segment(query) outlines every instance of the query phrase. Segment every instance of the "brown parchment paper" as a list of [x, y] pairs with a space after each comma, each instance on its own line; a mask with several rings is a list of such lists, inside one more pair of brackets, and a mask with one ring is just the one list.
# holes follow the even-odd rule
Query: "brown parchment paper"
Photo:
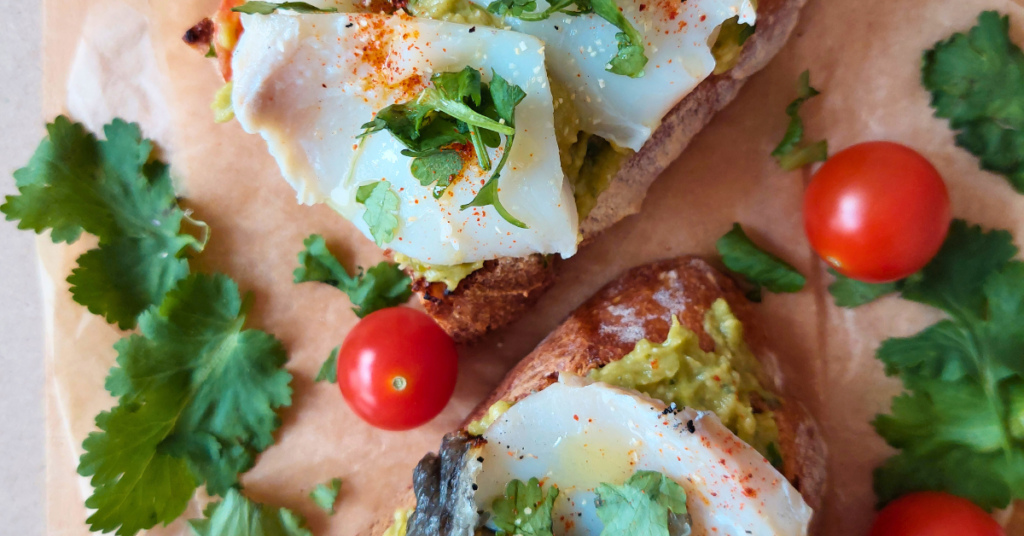
[[[642, 262], [690, 252], [714, 258], [714, 241], [738, 220], [756, 240], [793, 262], [809, 279], [808, 289], [795, 295], [768, 295], [759, 308], [793, 397], [804, 402], [819, 420], [830, 449], [830, 491], [822, 515], [822, 535], [865, 535], [872, 519], [871, 469], [891, 453], [867, 424], [900, 388], [884, 376], [872, 353], [882, 338], [912, 334], [938, 318], [934, 311], [892, 298], [851, 311], [834, 308], [825, 290], [829, 278], [811, 252], [801, 229], [800, 198], [809, 173], [782, 173], [768, 155], [786, 127], [785, 106], [793, 97], [796, 75], [810, 67], [813, 84], [825, 93], [803, 108], [811, 139], [827, 137], [834, 152], [858, 141], [889, 139], [915, 147], [934, 163], [948, 182], [956, 216], [1024, 236], [1024, 197], [1014, 193], [1003, 179], [979, 170], [976, 159], [953, 145], [953, 135], [944, 121], [934, 119], [919, 78], [920, 53], [940, 39], [971, 26], [982, 9], [997, 9], [1011, 17], [1016, 42], [1024, 43], [1024, 5], [1018, 0], [811, 0], [791, 41], [767, 69], [749, 82], [735, 103], [723, 111], [651, 188], [642, 213], [622, 222], [565, 263], [560, 282], [524, 320], [462, 352], [456, 394], [441, 417], [413, 432], [389, 433], [369, 428], [347, 410], [335, 386], [311, 382], [320, 365], [356, 320], [344, 295], [324, 285], [290, 283], [303, 237], [320, 232], [349, 267], [378, 262], [381, 252], [327, 207], [300, 207], [259, 137], [244, 134], [236, 123], [214, 125], [208, 105], [220, 82], [211, 64], [179, 41], [188, 26], [214, 10], [218, 0], [45, 0], [44, 109], [48, 119], [65, 112], [95, 130], [115, 115], [140, 122], [146, 135], [160, 143], [189, 209], [213, 228], [212, 240], [193, 268], [228, 273], [257, 298], [250, 324], [276, 334], [288, 349], [295, 393], [275, 443], [243, 479], [248, 496], [304, 513], [316, 534], [353, 535], [365, 530], [375, 518], [392, 512], [394, 496], [408, 485], [414, 463], [495, 386], [506, 369], [525, 354], [573, 308], [619, 272]], [[74, 473], [82, 439], [93, 429], [92, 417], [113, 404], [102, 383], [116, 356], [111, 345], [123, 334], [71, 301], [65, 280], [78, 254], [91, 246], [87, 239], [72, 246], [54, 246], [44, 237], [39, 241], [47, 310], [48, 534], [86, 534], [84, 499], [91, 492], [87, 482]], [[345, 480], [337, 514], [329, 518], [306, 498], [312, 486], [337, 475]], [[151, 534], [187, 534], [181, 520]], [[199, 516], [200, 497], [184, 517]]]

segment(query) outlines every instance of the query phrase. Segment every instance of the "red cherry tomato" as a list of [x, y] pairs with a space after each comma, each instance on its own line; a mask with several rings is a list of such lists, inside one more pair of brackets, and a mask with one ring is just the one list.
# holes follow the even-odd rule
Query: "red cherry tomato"
[[394, 307], [377, 311], [363, 318], [349, 333], [342, 344], [337, 361], [337, 379], [342, 393], [350, 408], [365, 421], [376, 427], [394, 431], [411, 429], [426, 423], [441, 412], [453, 394], [457, 375], [457, 351], [453, 340], [425, 313], [406, 307]]
[[982, 509], [966, 499], [940, 492], [919, 492], [902, 497], [888, 505], [877, 515], [869, 536], [1004, 536], [1004, 529]]
[[910, 148], [892, 142], [869, 142], [852, 146], [831, 157], [815, 174], [806, 191], [803, 208], [805, 229], [811, 245], [819, 256], [841, 273], [854, 279], [874, 283], [889, 282], [909, 276], [924, 267], [939, 250], [946, 236], [951, 220], [950, 203], [947, 189], [937, 170], [922, 156]]

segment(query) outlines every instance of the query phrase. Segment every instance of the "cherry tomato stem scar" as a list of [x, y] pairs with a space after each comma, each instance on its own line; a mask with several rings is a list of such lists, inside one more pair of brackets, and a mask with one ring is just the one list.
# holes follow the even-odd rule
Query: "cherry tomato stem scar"
[[407, 386], [407, 380], [401, 376], [397, 376], [392, 380], [391, 384], [394, 389], [398, 391], [403, 391]]

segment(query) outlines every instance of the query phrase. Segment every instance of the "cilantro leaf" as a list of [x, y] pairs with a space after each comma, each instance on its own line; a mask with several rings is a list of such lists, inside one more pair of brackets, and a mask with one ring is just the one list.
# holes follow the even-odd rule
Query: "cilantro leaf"
[[[925, 490], [944, 491], [967, 498], [987, 509], [1007, 507], [1011, 499], [1024, 496], [1024, 451], [1017, 440], [1007, 436], [1005, 426], [980, 385], [972, 382], [953, 382], [915, 378], [905, 385], [913, 392], [893, 399], [892, 415], [880, 415], [873, 423], [877, 431], [893, 446], [902, 449], [901, 453], [889, 459], [874, 472], [874, 486], [881, 505], [907, 493]], [[1018, 389], [1022, 386], [1018, 378], [1010, 383]]]
[[951, 128], [957, 131], [956, 143], [979, 158], [982, 168], [1003, 175], [1018, 193], [1024, 193], [1024, 52], [1009, 39], [1009, 17], [1002, 17], [995, 10], [980, 13], [977, 25], [966, 34], [957, 33], [925, 53], [922, 68], [922, 83], [932, 95], [931, 103], [936, 116], [949, 119]]
[[835, 304], [840, 307], [853, 308], [869, 303], [887, 295], [899, 292], [903, 288], [903, 280], [894, 282], [877, 284], [863, 282], [848, 277], [829, 267], [829, 273], [835, 277], [835, 281], [829, 285], [828, 290], [835, 300]]
[[953, 220], [943, 245], [938, 253], [918, 275], [907, 280], [903, 292], [903, 298], [940, 308], [954, 315], [980, 315], [986, 299], [981, 291], [987, 279], [1016, 255], [1017, 249], [1009, 232], [1005, 231], [984, 232], [980, 226], [970, 226], [964, 220]]
[[376, 186], [376, 182], [357, 187], [356, 202], [361, 204], [365, 204], [366, 200], [369, 198]]
[[319, 13], [336, 13], [338, 9], [333, 7], [325, 8], [319, 8], [305, 2], [288, 2], [278, 3], [254, 0], [251, 0], [240, 6], [232, 8], [233, 12], [252, 14], [268, 15], [280, 10], [289, 10], [298, 13], [308, 14]]
[[672, 534], [687, 534], [688, 530], [669, 531], [670, 524], [674, 527], [685, 526], [686, 498], [684, 489], [678, 484], [661, 473], [652, 471], [638, 471], [621, 486], [600, 483], [596, 490], [598, 497], [597, 514], [605, 526], [601, 534], [607, 536], [626, 534], [633, 536], [668, 536]]
[[554, 502], [559, 493], [558, 488], [552, 486], [545, 494], [538, 479], [532, 477], [526, 484], [516, 478], [507, 484], [504, 495], [494, 500], [492, 507], [494, 524], [499, 528], [498, 536], [552, 536], [552, 510]]
[[[508, 135], [506, 141], [506, 145], [500, 161], [493, 174], [470, 202], [461, 206], [460, 211], [472, 207], [479, 207], [494, 206], [495, 210], [509, 223], [519, 228], [528, 229], [527, 225], [513, 216], [500, 202], [499, 195], [498, 179], [511, 153], [514, 143], [515, 135]], [[526, 94], [519, 86], [510, 84], [496, 72], [492, 71], [492, 80], [488, 88], [497, 115], [505, 124], [514, 127], [514, 112], [519, 103], [525, 98]]]
[[[606, 71], [639, 79], [644, 75], [644, 68], [648, 61], [645, 52], [643, 36], [622, 13], [614, 0], [553, 0], [544, 11], [537, 12], [537, 3], [533, 0], [494, 0], [487, 5], [488, 11], [500, 16], [511, 16], [526, 21], [539, 21], [544, 20], [557, 13], [575, 16], [595, 13], [621, 31], [616, 34], [617, 54], [606, 64]], [[569, 9], [574, 4], [576, 9]]]
[[1024, 366], [1019, 357], [1024, 354], [1024, 327], [1019, 320], [1024, 313], [1024, 263], [1012, 260], [1017, 251], [1006, 231], [985, 231], [956, 219], [939, 254], [921, 272], [903, 282], [902, 297], [944, 309], [950, 316], [913, 336], [885, 340], [876, 355], [885, 365], [887, 375], [900, 377], [908, 392], [894, 399], [890, 415], [879, 415], [873, 423], [878, 433], [891, 445], [902, 450], [875, 471], [875, 491], [882, 504], [909, 492], [923, 490], [945, 491], [968, 498], [987, 509], [1005, 507], [1013, 499], [1024, 498]]
[[648, 61], [643, 44], [644, 38], [625, 17], [614, 0], [589, 0], [595, 13], [622, 31], [616, 34], [618, 47], [617, 54], [609, 62], [605, 69], [612, 73], [628, 76], [632, 78], [641, 78], [644, 74], [644, 68]]
[[361, 318], [377, 310], [404, 304], [411, 295], [411, 279], [394, 264], [382, 262], [371, 268], [364, 274], [361, 267], [355, 276], [350, 276], [343, 266], [329, 250], [322, 236], [313, 234], [304, 240], [305, 249], [299, 253], [298, 259], [300, 265], [294, 272], [294, 283], [317, 282], [329, 284], [348, 294], [356, 315]]
[[424, 186], [435, 184], [433, 194], [435, 198], [439, 198], [450, 184], [451, 178], [461, 172], [464, 164], [460, 153], [456, 151], [444, 151], [425, 156], [416, 158], [412, 161], [411, 170], [413, 176]]
[[443, 72], [435, 74], [430, 80], [445, 98], [458, 101], [469, 98], [476, 107], [481, 105], [481, 90], [482, 86], [480, 72], [467, 65], [463, 70], [456, 72]]
[[783, 138], [771, 154], [777, 161], [782, 169], [789, 171], [795, 170], [814, 162], [826, 160], [828, 155], [827, 141], [823, 140], [804, 147], [800, 147], [804, 134], [804, 124], [799, 112], [805, 102], [821, 93], [809, 84], [809, 71], [804, 71], [799, 77], [797, 87], [799, 96], [787, 106], [786, 113], [791, 119]]
[[752, 242], [738, 223], [734, 223], [733, 228], [716, 242], [716, 247], [727, 267], [734, 272], [741, 274], [756, 285], [765, 287], [771, 292], [798, 292], [804, 287], [806, 280], [794, 267], [777, 257], [765, 251]]
[[161, 305], [150, 309], [139, 318], [140, 335], [127, 336], [116, 344], [118, 366], [112, 369], [106, 385], [112, 394], [120, 397], [118, 406], [96, 418], [98, 429], [84, 441], [78, 473], [90, 478], [95, 491], [85, 504], [96, 512], [88, 519], [92, 531], [113, 531], [123, 536], [171, 521], [181, 514], [198, 486], [205, 482], [208, 493], [222, 495], [238, 485], [238, 474], [251, 468], [257, 455], [273, 443], [273, 433], [281, 423], [275, 410], [291, 404], [290, 374], [282, 368], [287, 358], [281, 343], [266, 332], [243, 329], [250, 303], [241, 301], [237, 286], [228, 276], [195, 274], [183, 280], [167, 294]]
[[340, 347], [335, 347], [331, 352], [328, 358], [323, 364], [317, 374], [314, 381], [318, 383], [321, 382], [326, 381], [333, 384], [337, 382], [337, 360], [340, 349]]
[[190, 251], [201, 251], [206, 243], [180, 231], [183, 219], [204, 227], [203, 223], [190, 220], [177, 204], [168, 166], [153, 157], [154, 147], [151, 141], [142, 138], [138, 126], [117, 119], [103, 128], [107, 139], [99, 141], [81, 125], [59, 115], [47, 128], [48, 136], [40, 144], [27, 166], [14, 173], [19, 195], [7, 197], [0, 209], [9, 220], [19, 220], [18, 227], [41, 233], [49, 228], [53, 242], [75, 242], [83, 231], [98, 236], [99, 246], [78, 258], [78, 266], [68, 279], [74, 300], [123, 329], [134, 328], [137, 315], [161, 300], [165, 293], [190, 272], [185, 255]]
[[231, 489], [222, 501], [209, 504], [204, 511], [205, 519], [194, 519], [189, 521], [189, 526], [195, 536], [312, 536], [312, 532], [305, 528], [305, 520], [299, 515], [285, 508], [276, 508], [252, 502], [236, 490]]
[[[527, 96], [520, 87], [513, 85], [493, 71], [490, 84], [482, 84], [479, 71], [468, 66], [460, 71], [437, 73], [431, 77], [432, 86], [425, 89], [412, 101], [389, 106], [380, 111], [373, 121], [364, 124], [360, 139], [386, 129], [406, 147], [401, 153], [412, 158], [411, 172], [424, 187], [434, 184], [433, 195], [438, 199], [451, 183], [452, 177], [461, 172], [465, 163], [460, 152], [448, 146], [458, 143], [472, 143], [480, 169], [491, 170], [491, 163], [487, 147], [500, 147], [500, 135], [507, 136], [501, 159], [491, 175], [472, 201], [462, 206], [461, 210], [492, 205], [505, 220], [521, 228], [528, 226], [511, 215], [498, 200], [498, 179], [507, 162], [514, 143], [514, 109]], [[399, 221], [376, 207], [372, 213], [369, 209], [363, 217], [379, 246], [393, 239], [393, 223], [396, 227]], [[366, 185], [357, 192], [357, 201], [371, 205], [370, 186]], [[384, 194], [380, 194], [374, 201], [381, 202]]]
[[[397, 217], [400, 201], [397, 195], [391, 190], [389, 181], [377, 181], [363, 203], [366, 209], [363, 215], [363, 221], [367, 224], [370, 233], [376, 243], [380, 247], [394, 239], [394, 234], [398, 227], [399, 221]], [[357, 191], [357, 195], [361, 193]]]
[[339, 478], [334, 478], [325, 484], [318, 484], [310, 494], [309, 496], [318, 507], [331, 515], [335, 514], [335, 503], [340, 492], [343, 481]]

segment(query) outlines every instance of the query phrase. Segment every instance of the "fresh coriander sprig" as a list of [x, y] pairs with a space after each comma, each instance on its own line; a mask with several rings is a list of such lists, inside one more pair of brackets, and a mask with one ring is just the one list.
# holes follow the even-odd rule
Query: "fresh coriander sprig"
[[599, 500], [595, 503], [598, 516], [604, 524], [603, 534], [627, 534], [641, 536], [668, 536], [672, 534], [689, 534], [689, 527], [686, 518], [686, 491], [677, 483], [661, 473], [652, 471], [638, 471], [622, 485], [599, 484], [596, 490]]
[[761, 301], [761, 286], [774, 293], [791, 293], [801, 291], [806, 283], [806, 278], [797, 271], [793, 266], [756, 245], [746, 234], [740, 224], [734, 223], [733, 228], [716, 242], [716, 247], [725, 265], [730, 270], [745, 277], [755, 287], [747, 296], [753, 301]]
[[[500, 202], [498, 180], [501, 172], [505, 166], [512, 151], [515, 135], [507, 135], [505, 148], [500, 161], [491, 177], [480, 190], [472, 201], [460, 207], [462, 211], [472, 207], [494, 206], [495, 210], [508, 222], [519, 228], [529, 228], [526, 224], [512, 216]], [[526, 96], [525, 92], [518, 86], [510, 84], [503, 78], [495, 72], [489, 86], [489, 90], [496, 114], [505, 124], [514, 127], [514, 111], [516, 107]]]
[[932, 96], [931, 104], [936, 116], [949, 119], [951, 128], [957, 131], [956, 143], [979, 158], [982, 168], [1003, 175], [1018, 193], [1024, 193], [1024, 52], [1009, 39], [1009, 17], [988, 10], [979, 16], [978, 24], [965, 34], [957, 33], [925, 53], [922, 65], [922, 82]]
[[[557, 13], [573, 16], [577, 16], [595, 13], [620, 30], [616, 35], [618, 47], [616, 55], [607, 64], [606, 71], [639, 79], [644, 75], [644, 68], [648, 61], [646, 56], [643, 37], [622, 13], [614, 0], [554, 0], [544, 11], [536, 12], [537, 4], [535, 0], [494, 0], [487, 7], [488, 11], [502, 17], [511, 16], [524, 21], [542, 21]], [[576, 9], [568, 9], [573, 5]]]
[[559, 492], [558, 487], [550, 487], [545, 494], [537, 478], [531, 478], [526, 484], [516, 478], [508, 483], [503, 497], [496, 498], [492, 504], [493, 522], [498, 528], [498, 536], [526, 535], [533, 536], [552, 536], [552, 509]]
[[337, 359], [340, 351], [340, 347], [335, 347], [331, 352], [328, 357], [322, 365], [314, 380], [317, 384], [325, 381], [332, 384], [337, 383]]
[[319, 483], [309, 495], [312, 501], [322, 510], [330, 515], [334, 515], [335, 511], [335, 504], [340, 493], [343, 481], [339, 478], [334, 478], [326, 483]]
[[[58, 116], [47, 128], [48, 136], [40, 144], [28, 164], [13, 174], [20, 195], [8, 196], [0, 209], [9, 220], [17, 220], [19, 229], [31, 229], [38, 233], [49, 230], [55, 243], [76, 241], [84, 231], [99, 238], [99, 246], [82, 255], [68, 280], [74, 300], [123, 329], [134, 328], [138, 314], [161, 301], [165, 293], [189, 274], [187, 254], [202, 251], [209, 236], [207, 224], [191, 219], [178, 205], [167, 165], [155, 158], [153, 142], [142, 138], [138, 125], [116, 119], [104, 127], [105, 140], [98, 140], [80, 124], [71, 122], [66, 116]], [[181, 231], [183, 221], [203, 229], [203, 239], [198, 239]]]
[[[506, 140], [502, 156], [491, 176], [472, 201], [462, 206], [460, 210], [491, 205], [505, 220], [519, 228], [527, 228], [526, 224], [514, 217], [500, 202], [498, 180], [511, 152], [515, 137], [514, 116], [515, 107], [526, 97], [520, 86], [512, 85], [494, 71], [490, 84], [482, 83], [479, 71], [468, 66], [461, 71], [437, 73], [431, 79], [432, 86], [425, 89], [411, 101], [392, 105], [378, 112], [373, 121], [364, 123], [360, 139], [385, 130], [406, 147], [401, 153], [412, 158], [411, 173], [424, 186], [434, 185], [432, 194], [438, 199], [451, 184], [451, 179], [463, 170], [465, 164], [458, 144], [472, 144], [480, 168], [488, 172], [492, 167], [487, 148], [499, 147], [502, 135]], [[381, 224], [379, 209], [372, 213], [367, 210], [367, 222], [378, 244], [386, 243], [394, 236], [390, 218]], [[369, 197], [357, 192], [357, 200], [371, 206]]]
[[812, 144], [801, 147], [804, 135], [804, 126], [802, 118], [799, 114], [802, 107], [808, 100], [821, 94], [818, 90], [809, 85], [809, 71], [804, 71], [799, 77], [797, 87], [799, 96], [787, 106], [786, 113], [791, 119], [783, 138], [771, 154], [777, 161], [782, 169], [789, 171], [796, 170], [814, 162], [825, 161], [828, 157], [828, 149], [827, 140], [822, 140]]
[[[345, 268], [329, 250], [323, 237], [314, 234], [304, 240], [304, 248], [298, 255], [299, 267], [294, 270], [294, 283], [319, 282], [333, 286], [346, 293], [349, 297], [356, 315], [361, 318], [377, 310], [404, 304], [411, 296], [411, 279], [394, 264], [383, 261], [364, 272], [361, 267], [355, 276], [350, 276]], [[331, 359], [336, 359], [337, 352], [333, 352]]]
[[231, 489], [222, 501], [210, 503], [203, 512], [205, 518], [189, 520], [189, 526], [196, 536], [312, 536], [312, 532], [305, 527], [306, 522], [304, 518], [288, 509], [273, 507], [253, 502], [242, 495], [238, 490]]
[[268, 333], [244, 328], [252, 297], [241, 300], [236, 283], [226, 276], [197, 274], [183, 280], [167, 294], [159, 307], [153, 307], [139, 317], [140, 334], [128, 336], [114, 345], [118, 353], [117, 366], [111, 370], [105, 385], [111, 394], [120, 398], [117, 406], [95, 418], [100, 431], [91, 433], [84, 442], [78, 473], [89, 478], [94, 490], [85, 505], [95, 511], [88, 519], [92, 531], [117, 531], [119, 536], [129, 536], [160, 523], [166, 524], [179, 516], [203, 482], [210, 495], [223, 495], [239, 485], [238, 475], [252, 467], [256, 456], [274, 442], [273, 434], [281, 422], [275, 410], [291, 405], [290, 374], [283, 369], [287, 354], [279, 341]]
[[891, 414], [879, 415], [873, 423], [877, 432], [899, 452], [875, 471], [874, 488], [882, 505], [906, 493], [923, 490], [946, 491], [969, 499], [985, 508], [1005, 508], [1012, 499], [1024, 499], [1024, 365], [1020, 358], [1024, 353], [1024, 329], [1019, 319], [1024, 315], [1024, 263], [1013, 259], [1018, 252], [1008, 231], [988, 231], [956, 219], [940, 252], [921, 272], [899, 284], [902, 298], [936, 307], [947, 313], [948, 317], [911, 337], [886, 339], [876, 354], [885, 365], [887, 375], [900, 377], [907, 391], [893, 400]]

